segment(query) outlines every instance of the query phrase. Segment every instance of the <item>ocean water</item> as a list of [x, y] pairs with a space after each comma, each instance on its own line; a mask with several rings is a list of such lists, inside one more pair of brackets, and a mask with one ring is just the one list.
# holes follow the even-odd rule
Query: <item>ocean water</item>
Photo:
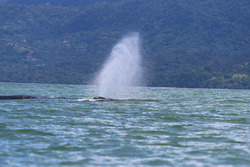
[[54, 97], [68, 97], [68, 99], [46, 99], [0, 100], [0, 166], [179, 166], [250, 166], [250, 90], [227, 90], [203, 89], [157, 88], [130, 88], [121, 94], [121, 100], [115, 101], [82, 101], [77, 99], [86, 99], [95, 97], [95, 86], [68, 85], [25, 84], [0, 83], [0, 95], [12, 95], [21, 94]]

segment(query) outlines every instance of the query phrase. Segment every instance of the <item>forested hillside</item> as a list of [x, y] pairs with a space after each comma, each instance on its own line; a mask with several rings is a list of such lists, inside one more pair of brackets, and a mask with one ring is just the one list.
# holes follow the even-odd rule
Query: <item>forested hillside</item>
[[[198, 87], [215, 88], [250, 88], [250, 13], [250, 1], [246, 0], [209, 0], [205, 1], [195, 0], [181, 0], [177, 1], [167, 0], [116, 0], [108, 0], [104, 3], [93, 3], [86, 5], [79, 4], [71, 5], [65, 3], [57, 4], [58, 0], [53, 0], [48, 3], [41, 3], [31, 5], [12, 3], [16, 0], [12, 0], [0, 5], [0, 82], [29, 82], [87, 84], [95, 76], [113, 47], [122, 36], [131, 31], [136, 31], [141, 33], [144, 75], [146, 86]], [[29, 0], [22, 0], [18, 2], [29, 2]], [[32, 2], [41, 2], [36, 0]]]

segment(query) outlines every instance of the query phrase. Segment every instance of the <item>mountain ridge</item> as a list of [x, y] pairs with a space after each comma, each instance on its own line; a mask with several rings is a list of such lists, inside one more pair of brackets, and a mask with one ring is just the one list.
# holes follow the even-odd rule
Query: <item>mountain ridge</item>
[[[249, 2], [245, 0], [236, 1], [216, 1], [212, 0], [201, 2], [197, 0], [185, 1], [168, 1], [157, 0], [153, 2], [148, 0], [128, 0], [114, 3], [96, 3], [91, 5], [70, 7], [60, 6], [55, 6], [47, 4], [30, 6], [17, 4], [1, 4], [0, 9], [0, 27], [1, 40], [0, 62], [1, 72], [0, 81], [58, 83], [66, 83], [87, 84], [96, 74], [115, 43], [125, 34], [131, 31], [138, 31], [141, 35], [142, 40], [143, 62], [145, 73], [145, 81], [148, 86], [200, 87], [211, 88], [250, 88], [249, 49], [249, 14]], [[26, 77], [17, 77], [19, 73], [24, 73]]]

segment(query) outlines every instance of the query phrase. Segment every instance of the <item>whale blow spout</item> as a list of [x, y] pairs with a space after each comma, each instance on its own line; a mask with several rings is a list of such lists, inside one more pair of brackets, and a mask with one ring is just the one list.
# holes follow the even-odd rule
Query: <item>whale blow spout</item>
[[96, 85], [98, 85], [99, 89], [98, 95], [102, 97], [121, 97], [122, 90], [126, 89], [131, 86], [135, 86], [140, 83], [141, 73], [141, 65], [140, 42], [140, 38], [138, 33], [129, 33], [116, 44], [113, 48], [110, 54], [96, 78]]

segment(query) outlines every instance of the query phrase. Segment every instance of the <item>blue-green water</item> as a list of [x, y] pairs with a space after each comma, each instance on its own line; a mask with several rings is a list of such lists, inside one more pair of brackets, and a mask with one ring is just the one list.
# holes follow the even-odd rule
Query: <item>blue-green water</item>
[[[250, 90], [231, 90], [197, 89], [157, 88], [134, 88], [125, 98], [132, 98], [136, 100], [107, 101], [99, 102], [79, 101], [75, 99], [42, 99], [20, 100], [0, 100], [0, 166], [249, 166], [250, 162]], [[95, 96], [95, 87], [87, 86], [64, 85], [20, 84], [0, 83], [0, 95], [21, 94], [48, 96], [91, 98]]]

